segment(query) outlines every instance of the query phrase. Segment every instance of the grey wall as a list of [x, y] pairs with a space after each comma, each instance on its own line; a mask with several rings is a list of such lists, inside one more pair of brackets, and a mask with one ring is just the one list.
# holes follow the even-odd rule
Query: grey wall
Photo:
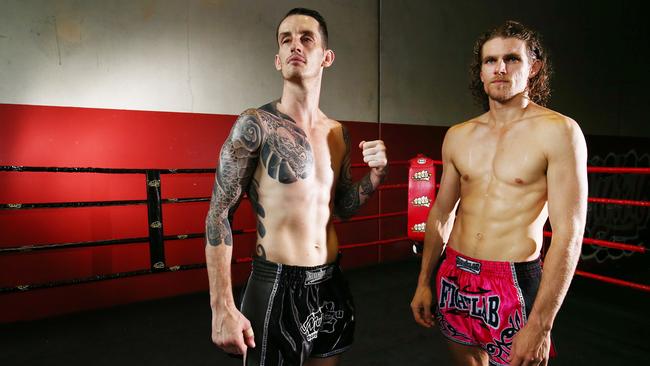
[[599, 2], [548, 0], [543, 2], [443, 0], [432, 1], [414, 0], [395, 1], [383, 0], [381, 24], [381, 121], [423, 124], [450, 125], [470, 118], [482, 112], [473, 102], [468, 87], [468, 69], [474, 42], [478, 35], [508, 19], [518, 20], [540, 31], [550, 52], [555, 72], [551, 83], [553, 91], [549, 107], [577, 120], [587, 134], [650, 137], [650, 122], [644, 107], [649, 98], [648, 87], [650, 79], [647, 69], [649, 27], [640, 1]]
[[[347, 120], [448, 126], [481, 113], [469, 94], [467, 70], [476, 36], [507, 19], [518, 19], [543, 33], [556, 71], [552, 82], [553, 92], [550, 107], [577, 120], [588, 134], [650, 137], [645, 107], [648, 96], [648, 29], [639, 0], [623, 1], [607, 5], [591, 2], [552, 0], [537, 2], [465, 0], [333, 0], [327, 1], [255, 0], [0, 0], [0, 103], [7, 103], [234, 114], [248, 107], [260, 105], [280, 95], [282, 82], [272, 63], [277, 47], [273, 35], [278, 21], [287, 10], [297, 5], [319, 9], [329, 22], [331, 45], [337, 56], [334, 66], [325, 72], [321, 108], [332, 117]], [[381, 20], [377, 15], [381, 3]]]
[[280, 96], [282, 83], [279, 73], [274, 69], [273, 60], [277, 50], [275, 35], [277, 23], [290, 8], [300, 6], [317, 7], [330, 23], [330, 43], [338, 53], [334, 66], [326, 71], [322, 96], [322, 108], [335, 118], [374, 121], [377, 114], [377, 58], [378, 36], [377, 0], [331, 1], [171, 0], [162, 1], [146, 0], [0, 0], [0, 103], [5, 103], [236, 114], [249, 107], [263, 104]]

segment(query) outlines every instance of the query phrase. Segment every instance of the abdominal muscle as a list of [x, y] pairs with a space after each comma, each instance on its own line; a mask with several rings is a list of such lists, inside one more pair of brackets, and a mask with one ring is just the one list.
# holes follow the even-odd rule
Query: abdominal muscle
[[263, 239], [258, 235], [258, 242], [263, 246], [267, 260], [288, 265], [305, 266], [315, 266], [336, 261], [336, 254], [338, 250], [338, 242], [332, 224], [320, 225], [303, 224], [282, 224], [277, 227], [271, 229]]
[[547, 218], [545, 181], [532, 186], [520, 187], [514, 187], [501, 182], [484, 189], [475, 189], [478, 187], [462, 187], [460, 204], [448, 244], [457, 251], [470, 257], [484, 260], [518, 262], [534, 260], [540, 256], [543, 240], [543, 228]]
[[[261, 220], [265, 233], [263, 237], [258, 230], [257, 243], [262, 245], [267, 260], [282, 264], [302, 266], [315, 266], [336, 261], [338, 242], [331, 219], [330, 196], [328, 192], [314, 189], [313, 185], [297, 183], [290, 186], [280, 187], [276, 185], [273, 189], [268, 189], [265, 195], [260, 191], [260, 202], [264, 208], [266, 215]], [[261, 255], [258, 249], [255, 254]]]

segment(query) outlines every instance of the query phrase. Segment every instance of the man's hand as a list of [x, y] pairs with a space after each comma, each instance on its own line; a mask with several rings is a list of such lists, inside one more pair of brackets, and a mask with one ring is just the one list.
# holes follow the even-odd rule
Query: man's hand
[[417, 323], [425, 327], [429, 328], [434, 325], [433, 315], [431, 314], [432, 294], [431, 287], [427, 285], [418, 285], [414, 296], [411, 303], [411, 307], [414, 318]]
[[235, 308], [228, 308], [213, 314], [212, 321], [212, 340], [215, 344], [226, 352], [232, 354], [246, 354], [247, 348], [255, 348], [254, 335], [250, 322]]
[[511, 366], [533, 366], [541, 365], [546, 366], [548, 363], [550, 348], [550, 332], [544, 330], [530, 322], [529, 322], [516, 334], [513, 340], [511, 352], [508, 360]]
[[363, 150], [364, 161], [371, 169], [371, 173], [380, 178], [385, 176], [387, 172], [387, 162], [386, 149], [383, 140], [375, 140], [373, 141], [360, 141], [359, 148]]

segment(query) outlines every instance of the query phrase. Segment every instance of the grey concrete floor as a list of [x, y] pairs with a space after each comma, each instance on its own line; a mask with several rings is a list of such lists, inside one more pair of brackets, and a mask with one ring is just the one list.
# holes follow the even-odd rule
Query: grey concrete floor
[[[44, 320], [0, 325], [0, 365], [218, 365], [223, 366], [240, 365], [240, 361], [230, 358], [210, 343], [210, 315], [207, 292], [68, 315]], [[342, 365], [451, 365], [443, 340], [436, 330], [428, 330], [416, 325], [412, 319], [409, 304], [414, 288], [419, 264], [416, 258], [404, 261], [351, 270], [347, 272], [357, 308], [357, 328], [355, 345], [343, 357]], [[601, 283], [588, 279], [576, 278], [557, 320], [553, 333], [559, 356], [550, 365], [650, 365], [650, 294]]]

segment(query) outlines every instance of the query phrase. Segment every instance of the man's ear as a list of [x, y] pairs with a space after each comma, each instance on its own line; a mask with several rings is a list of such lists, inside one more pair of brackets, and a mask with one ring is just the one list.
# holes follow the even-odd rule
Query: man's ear
[[538, 74], [541, 69], [541, 68], [543, 65], [542, 61], [536, 59], [533, 63], [531, 67], [530, 76], [529, 74], [529, 79], [532, 78]]
[[326, 48], [324, 57], [325, 56], [323, 61], [322, 66], [326, 68], [331, 66], [333, 63], [335, 58], [335, 54], [333, 50], [329, 49], [327, 49]]
[[276, 54], [274, 60], [274, 64], [277, 71], [281, 71], [281, 62], [280, 58], [278, 54]]

